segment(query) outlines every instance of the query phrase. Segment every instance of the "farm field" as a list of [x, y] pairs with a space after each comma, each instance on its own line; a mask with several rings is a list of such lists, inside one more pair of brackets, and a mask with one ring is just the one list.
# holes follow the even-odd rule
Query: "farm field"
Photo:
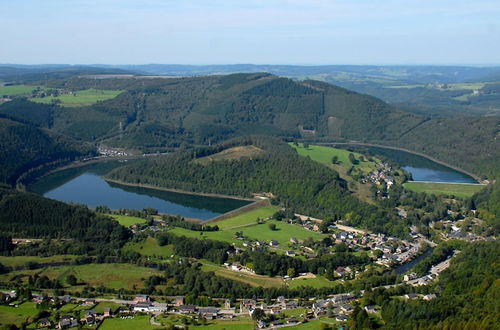
[[253, 145], [247, 146], [240, 146], [227, 149], [215, 154], [208, 156], [199, 158], [193, 161], [199, 164], [205, 165], [213, 161], [220, 161], [237, 160], [241, 158], [250, 158], [258, 156], [264, 152], [263, 150]]
[[31, 319], [39, 312], [36, 307], [36, 304], [32, 302], [26, 302], [16, 307], [7, 306], [3, 305], [0, 305], [0, 325], [14, 324], [20, 327], [22, 323], [29, 319]]
[[111, 217], [120, 223], [120, 225], [127, 227], [129, 227], [135, 224], [141, 224], [146, 222], [146, 220], [141, 218], [130, 216], [111, 214], [106, 214], [106, 215]]
[[[48, 267], [43, 269], [20, 271], [16, 271], [0, 276], [1, 280], [8, 280], [14, 276], [23, 275], [32, 275], [37, 274], [46, 276], [51, 280], [55, 279], [59, 280], [62, 284], [66, 284], [66, 277], [71, 274], [75, 276], [79, 283], [84, 283], [94, 287], [101, 286], [116, 289], [124, 288], [127, 289], [132, 289], [134, 286], [138, 288], [143, 287], [143, 279], [153, 275], [159, 275], [159, 271], [149, 268], [126, 264], [89, 264], [87, 265], [63, 266]], [[72, 288], [83, 288], [83, 285], [79, 285]]]
[[230, 229], [239, 227], [251, 224], [255, 224], [257, 219], [260, 218], [264, 219], [269, 218], [280, 209], [278, 206], [267, 206], [257, 209], [253, 210], [237, 216], [216, 222], [210, 223], [210, 225], [217, 225], [221, 229]]
[[295, 289], [301, 286], [309, 286], [314, 288], [333, 287], [337, 285], [338, 284], [334, 281], [330, 281], [324, 277], [322, 276], [316, 275], [316, 277], [314, 278], [300, 279], [295, 279], [288, 281], [287, 282], [289, 288], [291, 289]]
[[[243, 236], [256, 240], [263, 240], [268, 242], [271, 240], [277, 240], [279, 243], [279, 249], [286, 249], [288, 245], [290, 238], [294, 237], [301, 240], [311, 237], [315, 240], [320, 240], [327, 236], [326, 235], [304, 229], [298, 225], [294, 225], [274, 220], [269, 220], [262, 224], [257, 224], [249, 226], [231, 229], [208, 232], [193, 231], [182, 228], [175, 228], [169, 231], [177, 235], [183, 235], [187, 237], [204, 238], [222, 241], [242, 247], [243, 241], [235, 238], [235, 232], [243, 232]], [[273, 231], [269, 228], [269, 224], [275, 224], [277, 229]]]
[[254, 329], [254, 322], [250, 319], [239, 319], [237, 320], [225, 321], [221, 320], [209, 321], [208, 325], [200, 326], [194, 326], [189, 328], [195, 329], [212, 330], [224, 330], [228, 329], [235, 330], [250, 330]]
[[110, 318], [106, 319], [99, 328], [101, 330], [109, 330], [136, 329], [157, 329], [161, 327], [152, 326], [149, 321], [150, 317], [149, 315], [142, 315], [129, 318]]
[[267, 288], [276, 287], [280, 287], [284, 286], [284, 281], [279, 277], [271, 277], [259, 275], [255, 275], [239, 272], [232, 271], [222, 266], [216, 265], [207, 261], [203, 261], [202, 270], [206, 272], [214, 272], [218, 276], [237, 281], [245, 283], [254, 287], [262, 287]]
[[74, 255], [55, 255], [49, 257], [27, 256], [16, 256], [14, 257], [0, 256], [0, 264], [3, 264], [5, 266], [14, 268], [24, 266], [28, 263], [32, 263], [45, 264], [51, 263], [70, 262], [78, 257]]
[[94, 104], [100, 101], [111, 99], [123, 92], [120, 90], [104, 90], [88, 89], [86, 90], [77, 91], [72, 94], [64, 94], [57, 97], [31, 98], [30, 101], [41, 103], [51, 103], [55, 100], [60, 100], [60, 105], [64, 107], [73, 107], [86, 106]]
[[435, 182], [408, 182], [404, 184], [404, 187], [415, 192], [423, 192], [431, 194], [440, 195], [444, 194], [447, 195], [454, 195], [458, 197], [470, 197], [475, 193], [483, 189], [486, 185], [474, 184], [434, 183]]
[[100, 302], [93, 308], [91, 309], [95, 310], [98, 313], [103, 313], [105, 308], [110, 308], [113, 313], [117, 311], [122, 305], [112, 302], [108, 302], [102, 301], [104, 302]]
[[171, 256], [173, 253], [173, 245], [159, 246], [156, 239], [152, 237], [147, 237], [144, 241], [140, 242], [130, 242], [126, 244], [123, 248], [124, 251], [134, 251], [140, 254], [147, 256]]
[[0, 97], [5, 96], [12, 96], [27, 95], [31, 93], [38, 86], [20, 85], [14, 85], [10, 86], [4, 86], [0, 87]]

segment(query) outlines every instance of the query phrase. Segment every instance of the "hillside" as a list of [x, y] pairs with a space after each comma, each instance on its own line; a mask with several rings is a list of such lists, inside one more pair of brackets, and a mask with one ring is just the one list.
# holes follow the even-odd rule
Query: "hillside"
[[[388, 233], [403, 237], [408, 229], [402, 221], [374, 206], [362, 203], [349, 193], [346, 182], [340, 178], [337, 172], [307, 158], [299, 156], [291, 147], [277, 139], [265, 137], [247, 137], [235, 139], [214, 147], [176, 153], [128, 165], [115, 169], [106, 176], [111, 179], [136, 184], [145, 184], [167, 188], [174, 188], [192, 192], [215, 193], [239, 196], [250, 196], [256, 193], [265, 193], [273, 196], [273, 203], [289, 208], [298, 213], [309, 215], [313, 217], [329, 219], [343, 219], [350, 224], [364, 227], [375, 231]], [[212, 155], [219, 155], [226, 150], [242, 146], [253, 146], [263, 150], [257, 156], [206, 162], [199, 160]]]
[[[477, 174], [491, 177], [495, 176], [496, 164], [492, 161], [500, 156], [500, 142], [497, 138], [500, 117], [477, 117], [434, 119], [405, 112], [374, 97], [357, 93], [322, 82], [309, 80], [298, 82], [264, 73], [175, 78], [143, 78], [139, 77], [98, 79], [79, 77], [47, 81], [46, 87], [78, 91], [92, 89], [111, 91], [118, 90], [124, 91], [114, 98], [76, 109], [53, 107], [50, 125], [54, 131], [87, 141], [97, 141], [110, 146], [141, 149], [146, 152], [164, 151], [187, 146], [213, 144], [233, 137], [254, 134], [301, 138], [313, 141], [351, 140], [397, 146], [419, 151]], [[0, 109], [7, 107], [7, 102]]]
[[72, 139], [52, 132], [29, 125], [3, 118], [0, 118], [0, 181], [11, 185], [15, 184], [20, 175], [29, 170], [48, 163], [69, 161], [93, 153], [93, 149], [85, 144], [78, 143]]

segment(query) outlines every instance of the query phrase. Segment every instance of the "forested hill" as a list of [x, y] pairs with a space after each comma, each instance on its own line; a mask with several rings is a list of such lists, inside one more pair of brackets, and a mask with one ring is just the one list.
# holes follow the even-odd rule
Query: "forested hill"
[[38, 238], [71, 239], [77, 242], [60, 248], [72, 249], [60, 251], [57, 253], [71, 253], [75, 254], [96, 253], [105, 253], [104, 249], [119, 249], [130, 236], [129, 230], [121, 226], [115, 221], [109, 218], [97, 215], [84, 206], [70, 205], [33, 194], [0, 187], [0, 233], [18, 238]]
[[[264, 73], [175, 78], [121, 78], [93, 79], [89, 77], [75, 77], [44, 82], [46, 87], [68, 90], [100, 89], [121, 90], [121, 94], [114, 98], [81, 108], [66, 108], [57, 106], [50, 110], [50, 126], [52, 130], [86, 141], [98, 141], [110, 146], [141, 149], [150, 152], [194, 145], [210, 145], [233, 137], [254, 134], [295, 137], [314, 141], [351, 140], [397, 146], [419, 151], [479, 175], [494, 177], [497, 165], [494, 160], [500, 158], [500, 141], [497, 137], [500, 117], [477, 118], [473, 117], [461, 118], [433, 119], [405, 112], [374, 97], [357, 93], [319, 81], [307, 81], [299, 82]], [[16, 110], [8, 107], [8, 102], [0, 106], [0, 113], [12, 113]], [[19, 109], [31, 108], [25, 103], [18, 105]], [[15, 113], [21, 117], [27, 111]]]
[[[350, 194], [344, 181], [332, 170], [307, 158], [298, 156], [292, 148], [278, 139], [266, 137], [244, 137], [226, 142], [219, 146], [185, 151], [120, 167], [107, 175], [111, 179], [137, 184], [146, 184], [160, 187], [180, 189], [193, 192], [218, 193], [239, 196], [250, 196], [254, 193], [270, 193], [276, 197], [273, 201], [296, 212], [324, 219], [342, 219], [353, 225], [365, 227], [374, 231], [403, 236], [407, 233], [407, 227], [396, 217], [381, 210], [374, 206], [362, 203]], [[241, 157], [235, 157], [235, 149], [241, 153]], [[250, 146], [253, 148], [240, 148], [243, 146]]]
[[11, 185], [15, 184], [20, 175], [43, 164], [54, 162], [58, 162], [69, 161], [82, 156], [93, 154], [93, 148], [87, 146], [68, 137], [39, 128], [32, 125], [14, 121], [4, 118], [0, 118], [0, 182], [4, 182]]

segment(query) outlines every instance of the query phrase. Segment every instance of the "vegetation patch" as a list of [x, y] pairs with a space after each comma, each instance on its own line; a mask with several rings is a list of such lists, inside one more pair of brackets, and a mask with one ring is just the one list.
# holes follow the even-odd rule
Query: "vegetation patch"
[[146, 239], [140, 242], [130, 242], [126, 244], [123, 248], [124, 251], [133, 251], [146, 256], [169, 256], [173, 255], [173, 245], [159, 246], [155, 238], [151, 237], [147, 237]]
[[5, 266], [15, 268], [24, 266], [28, 264], [45, 264], [67, 262], [72, 262], [78, 257], [74, 255], [55, 255], [49, 257], [27, 256], [16, 256], [14, 257], [0, 256], [0, 264], [3, 264]]
[[253, 275], [245, 272], [233, 271], [223, 266], [221, 266], [211, 263], [207, 262], [203, 262], [202, 270], [206, 272], [214, 272], [218, 276], [237, 281], [247, 284], [254, 287], [275, 288], [284, 286], [284, 281], [279, 277], [272, 277], [260, 275]]
[[106, 215], [111, 217], [115, 220], [119, 222], [121, 226], [129, 227], [135, 224], [142, 224], [146, 222], [146, 220], [141, 218], [130, 216], [111, 214], [106, 214]]
[[4, 86], [0, 87], [0, 97], [7, 96], [13, 96], [28, 95], [38, 86], [20, 85], [12, 85], [10, 86]]
[[105, 319], [104, 323], [98, 329], [104, 330], [108, 330], [137, 329], [157, 329], [161, 327], [156, 327], [150, 324], [150, 315], [139, 315], [137, 316], [129, 316], [122, 318], [116, 317], [118, 318], [111, 318]]
[[196, 159], [195, 161], [196, 163], [205, 165], [211, 162], [218, 161], [223, 161], [238, 160], [242, 158], [249, 158], [251, 159], [258, 156], [263, 154], [264, 152], [262, 149], [253, 145], [249, 145], [245, 146], [241, 146], [230, 148], [214, 154]]
[[66, 107], [75, 107], [86, 106], [94, 104], [98, 102], [114, 98], [122, 92], [121, 90], [106, 90], [88, 89], [86, 90], [76, 91], [76, 92], [65, 94], [55, 97], [50, 96], [41, 98], [32, 98], [31, 101], [41, 103], [57, 103], [61, 106]]
[[223, 230], [237, 228], [257, 223], [257, 219], [266, 219], [271, 217], [279, 210], [279, 206], [267, 206], [258, 209], [252, 210], [234, 217], [219, 221], [213, 223]]
[[36, 304], [32, 302], [26, 302], [16, 307], [10, 306], [0, 305], [0, 325], [14, 324], [20, 327], [22, 323], [31, 321], [35, 315], [39, 312], [36, 307]]
[[477, 184], [465, 184], [445, 183], [423, 182], [408, 182], [404, 184], [404, 187], [415, 192], [423, 192], [431, 194], [440, 195], [453, 195], [459, 197], [470, 197], [481, 190], [485, 187], [485, 185]]
[[317, 275], [313, 278], [302, 278], [304, 279], [298, 278], [294, 279], [287, 282], [289, 288], [292, 289], [296, 289], [302, 286], [309, 286], [315, 288], [335, 287], [339, 284], [334, 281], [331, 281], [322, 276]]

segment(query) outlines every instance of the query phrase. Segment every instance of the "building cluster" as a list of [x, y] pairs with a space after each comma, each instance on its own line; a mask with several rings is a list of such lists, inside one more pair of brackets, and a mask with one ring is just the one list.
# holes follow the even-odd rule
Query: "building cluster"
[[353, 306], [349, 303], [357, 297], [354, 295], [349, 293], [347, 294], [342, 294], [336, 295], [331, 298], [327, 299], [319, 299], [314, 302], [312, 306], [312, 312], [316, 318], [321, 316], [328, 315], [334, 318], [340, 322], [344, 322], [348, 320], [348, 316], [353, 310]]
[[102, 157], [123, 157], [130, 156], [133, 155], [129, 153], [122, 150], [111, 148], [100, 146], [98, 148], [98, 152], [101, 156]]

